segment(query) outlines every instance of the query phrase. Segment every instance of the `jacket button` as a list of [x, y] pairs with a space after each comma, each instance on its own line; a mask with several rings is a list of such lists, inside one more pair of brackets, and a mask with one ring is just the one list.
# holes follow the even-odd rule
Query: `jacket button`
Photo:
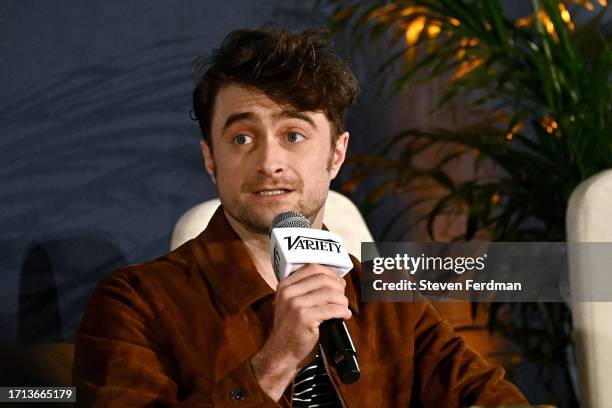
[[231, 400], [236, 402], [244, 400], [246, 398], [246, 394], [242, 388], [238, 387], [237, 387], [230, 392], [229, 396]]

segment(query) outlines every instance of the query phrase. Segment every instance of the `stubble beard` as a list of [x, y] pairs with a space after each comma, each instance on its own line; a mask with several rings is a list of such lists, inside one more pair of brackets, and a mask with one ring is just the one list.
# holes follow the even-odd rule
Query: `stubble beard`
[[[270, 227], [275, 216], [285, 211], [293, 210], [302, 213], [309, 221], [311, 225], [325, 204], [329, 190], [329, 185], [323, 188], [317, 190], [312, 198], [304, 197], [304, 185], [303, 180], [299, 177], [281, 177], [276, 183], [291, 187], [295, 193], [302, 194], [302, 198], [291, 208], [284, 209], [275, 213], [271, 214], [265, 211], [261, 211], [261, 206], [256, 208], [242, 201], [238, 198], [225, 200], [220, 196], [224, 210], [233, 218], [254, 233], [268, 235]], [[251, 179], [244, 182], [241, 186], [241, 192], [244, 194], [250, 194], [258, 185], [262, 185], [268, 180], [260, 174]], [[333, 149], [330, 153], [326, 167], [328, 174], [331, 172], [333, 156]]]
[[[289, 208], [283, 208], [273, 212], [261, 205], [255, 206], [250, 203], [240, 199], [240, 197], [225, 199], [221, 198], [224, 210], [233, 218], [246, 228], [255, 233], [268, 235], [273, 218], [280, 213], [292, 210], [302, 213], [309, 221], [312, 224], [326, 202], [329, 189], [324, 187], [314, 192], [313, 196], [308, 197], [304, 197], [304, 184], [301, 179], [294, 178], [290, 179], [284, 178], [276, 183], [281, 183], [286, 186], [290, 186], [294, 193], [301, 195], [301, 198]], [[260, 178], [245, 182], [241, 188], [242, 194], [253, 194], [254, 186], [265, 183]]]
[[261, 211], [261, 207], [256, 207], [240, 202], [228, 202], [224, 203], [224, 210], [228, 212], [230, 216], [254, 233], [268, 235], [273, 218], [280, 213], [292, 210], [302, 213], [309, 221], [312, 224], [315, 218], [324, 205], [328, 194], [324, 191], [318, 191], [315, 197], [309, 200], [305, 199], [301, 199], [294, 205], [290, 208], [284, 208], [275, 213], [265, 210]]

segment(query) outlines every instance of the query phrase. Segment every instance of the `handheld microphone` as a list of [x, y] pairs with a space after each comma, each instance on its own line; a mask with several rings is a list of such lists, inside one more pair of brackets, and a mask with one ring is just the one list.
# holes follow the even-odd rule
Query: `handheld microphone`
[[[290, 211], [279, 214], [274, 218], [270, 230], [271, 237], [270, 244], [270, 253], [275, 273], [279, 281], [290, 275], [293, 271], [306, 264], [315, 263], [328, 266], [335, 270], [338, 276], [342, 277], [352, 269], [353, 265], [339, 236], [332, 232], [310, 228], [310, 223], [303, 214], [296, 211]], [[355, 348], [344, 321], [340, 319], [331, 319], [322, 323], [319, 328], [321, 346], [329, 361], [336, 371], [341, 381], [346, 384], [350, 384], [354, 382], [360, 377], [360, 373]]]

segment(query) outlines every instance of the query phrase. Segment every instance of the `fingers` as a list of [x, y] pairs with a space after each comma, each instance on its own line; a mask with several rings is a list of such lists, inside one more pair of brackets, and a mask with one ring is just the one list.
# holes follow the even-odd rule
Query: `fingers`
[[295, 271], [288, 277], [279, 284], [291, 285], [309, 277], [318, 274], [322, 274], [328, 276], [337, 280], [343, 280], [342, 278], [338, 277], [336, 273], [329, 267], [317, 264], [306, 264]]
[[348, 308], [343, 306], [332, 304], [327, 304], [325, 305], [321, 305], [309, 308], [301, 308], [295, 311], [296, 323], [301, 326], [309, 328], [313, 332], [317, 332], [320, 325], [324, 321], [337, 318], [347, 320], [351, 318], [352, 314]]
[[291, 310], [297, 310], [303, 308], [309, 308], [321, 305], [331, 304], [341, 306], [347, 309], [348, 305], [348, 300], [343, 291], [339, 291], [328, 287], [324, 287], [296, 296], [292, 296], [288, 294], [292, 288], [288, 288], [279, 294], [278, 302], [282, 302], [288, 308]]
[[351, 313], [348, 307], [348, 300], [344, 293], [346, 284], [344, 280], [336, 275], [330, 268], [315, 264], [310, 264], [302, 267], [277, 285], [273, 328], [261, 352], [266, 355], [271, 355], [271, 359], [281, 366], [292, 367], [301, 367], [311, 353], [319, 338], [319, 327], [322, 322], [332, 319], [342, 319], [347, 320], [351, 318]]
[[277, 286], [276, 301], [276, 306], [281, 315], [301, 316], [299, 322], [310, 327], [317, 327], [320, 322], [332, 318], [348, 319], [352, 316], [348, 308], [348, 300], [344, 293], [346, 282], [335, 274], [330, 268], [312, 263], [299, 269]]
[[315, 271], [314, 273], [302, 278], [297, 281], [290, 281], [288, 279], [277, 286], [277, 296], [288, 299], [306, 294], [320, 289], [327, 288], [342, 294], [344, 294], [346, 283], [343, 279], [336, 276], [323, 273], [319, 273]]
[[346, 283], [343, 279], [339, 277], [329, 268], [318, 265], [306, 265], [295, 272], [295, 274], [286, 279], [277, 286], [277, 305], [281, 305], [291, 311], [296, 311], [303, 308], [309, 308], [321, 305], [332, 304], [346, 308], [348, 305], [348, 300], [344, 294]]

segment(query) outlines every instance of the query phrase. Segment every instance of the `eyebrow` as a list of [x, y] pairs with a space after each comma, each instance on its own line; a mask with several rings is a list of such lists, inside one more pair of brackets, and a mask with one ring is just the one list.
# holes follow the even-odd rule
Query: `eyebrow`
[[299, 119], [304, 121], [311, 125], [315, 129], [317, 129], [315, 122], [306, 114], [302, 112], [296, 111], [287, 110], [283, 110], [274, 114], [273, 118], [277, 120], [279, 119], [292, 118]]
[[[278, 120], [288, 118], [294, 118], [302, 120], [306, 122], [311, 125], [314, 129], [318, 129], [315, 123], [307, 114], [298, 111], [294, 111], [282, 110], [272, 115], [273, 120]], [[229, 115], [224, 124], [222, 130], [224, 132], [233, 124], [239, 121], [245, 120], [257, 122], [258, 120], [257, 116], [252, 112], [237, 112]]]
[[229, 115], [227, 119], [226, 119], [221, 132], [225, 132], [230, 126], [236, 122], [243, 120], [256, 121], [256, 116], [251, 112], [236, 112], [238, 113], [233, 113]]

